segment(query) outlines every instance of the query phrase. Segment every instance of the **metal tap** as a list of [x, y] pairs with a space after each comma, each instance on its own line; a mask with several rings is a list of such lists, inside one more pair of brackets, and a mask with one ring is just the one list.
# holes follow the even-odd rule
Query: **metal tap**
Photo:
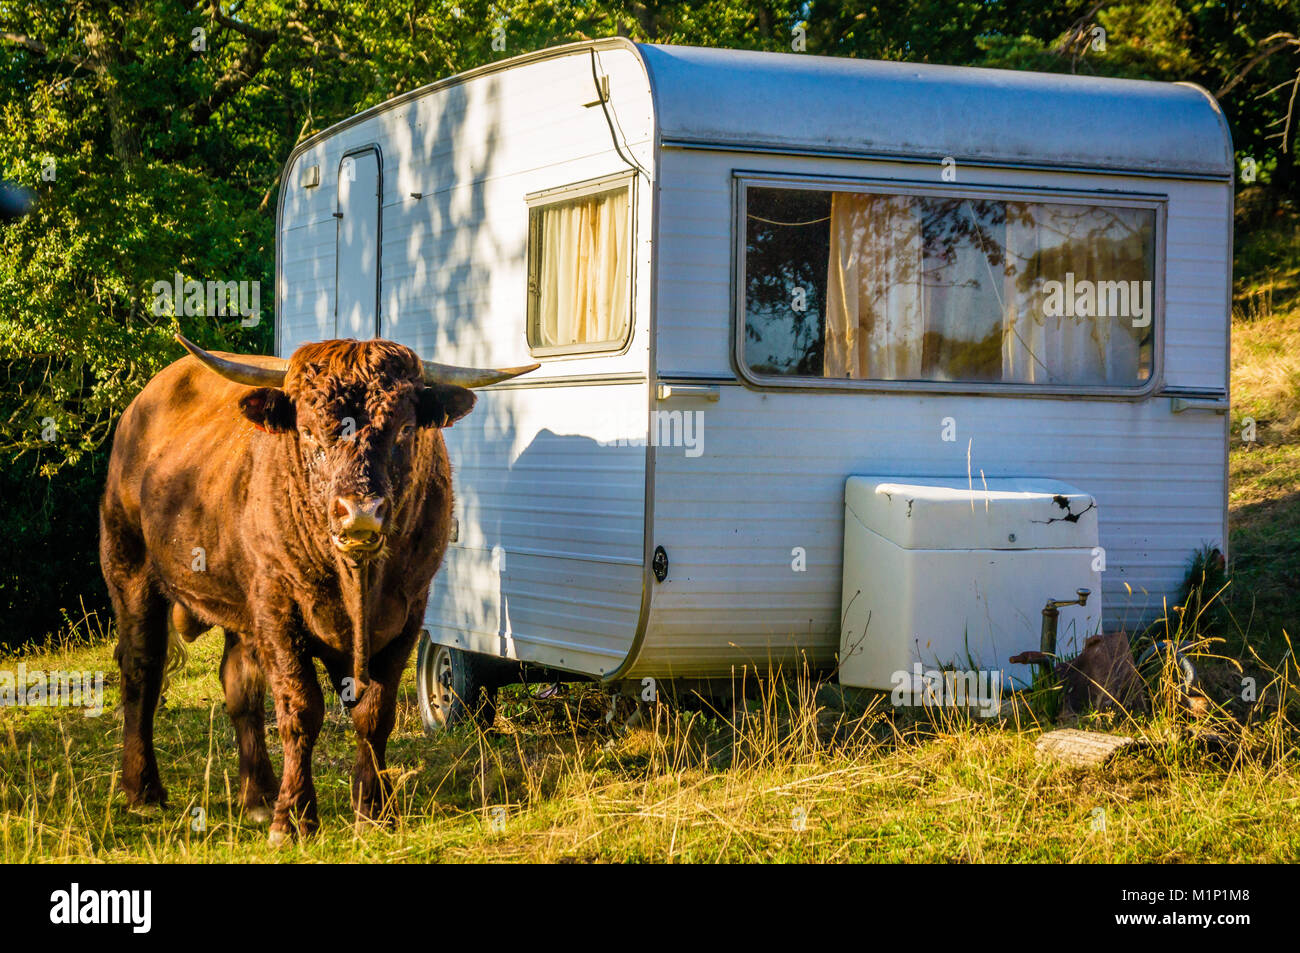
[[1049, 599], [1042, 611], [1042, 623], [1040, 645], [1041, 650], [1045, 655], [1055, 656], [1059, 615], [1059, 608], [1076, 605], [1085, 606], [1090, 595], [1090, 589], [1084, 588], [1078, 588], [1075, 600], [1057, 600]]

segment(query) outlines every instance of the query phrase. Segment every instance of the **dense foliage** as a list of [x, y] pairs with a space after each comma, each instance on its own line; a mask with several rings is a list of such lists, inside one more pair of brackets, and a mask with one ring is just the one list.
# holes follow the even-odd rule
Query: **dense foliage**
[[[271, 342], [274, 214], [281, 163], [300, 139], [396, 93], [480, 64], [562, 42], [617, 33], [660, 42], [1197, 81], [1219, 96], [1231, 123], [1239, 157], [1252, 159], [1257, 174], [1251, 205], [1264, 217], [1292, 204], [1297, 188], [1291, 109], [1300, 62], [1300, 0], [1045, 3], [1040, 0], [864, 0], [653, 2], [419, 0], [253, 0], [230, 3], [163, 0], [0, 0], [0, 176], [36, 189], [40, 205], [29, 218], [0, 228], [0, 481], [10, 518], [9, 545], [0, 551], [0, 610], [9, 624], [0, 641], [38, 637], [59, 626], [62, 613], [103, 602], [96, 569], [95, 501], [115, 417], [153, 372], [179, 353], [170, 336], [177, 325], [202, 343], [246, 350], [267, 349]], [[178, 274], [184, 279], [261, 282], [261, 321], [255, 325], [231, 315], [157, 315], [151, 287]]]

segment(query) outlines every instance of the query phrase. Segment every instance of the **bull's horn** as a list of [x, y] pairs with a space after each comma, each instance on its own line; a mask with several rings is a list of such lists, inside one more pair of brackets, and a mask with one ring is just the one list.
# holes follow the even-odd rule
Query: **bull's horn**
[[274, 365], [266, 366], [242, 362], [220, 357], [208, 352], [178, 333], [174, 338], [203, 364], [216, 373], [232, 381], [254, 387], [283, 387], [288, 365], [287, 360], [279, 359]]
[[424, 383], [429, 384], [447, 384], [470, 388], [481, 387], [511, 379], [539, 368], [540, 364], [535, 363], [530, 365], [499, 369], [464, 367], [422, 361]]

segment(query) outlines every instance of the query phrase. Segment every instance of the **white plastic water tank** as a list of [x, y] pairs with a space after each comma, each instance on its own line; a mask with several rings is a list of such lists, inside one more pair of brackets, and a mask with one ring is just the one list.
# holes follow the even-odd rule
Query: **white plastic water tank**
[[1048, 599], [1075, 599], [1077, 588], [1091, 589], [1086, 606], [1061, 608], [1056, 654], [1067, 657], [1080, 651], [1087, 637], [1099, 631], [1101, 616], [1097, 504], [1091, 495], [1066, 484], [1051, 480], [1007, 478], [982, 480], [852, 476], [846, 481], [840, 682], [851, 686], [894, 691], [904, 678], [910, 686], [915, 669], [997, 673], [1004, 691], [1025, 686], [1033, 677], [1032, 666], [1008, 664], [1013, 655], [1040, 648], [1042, 611]]

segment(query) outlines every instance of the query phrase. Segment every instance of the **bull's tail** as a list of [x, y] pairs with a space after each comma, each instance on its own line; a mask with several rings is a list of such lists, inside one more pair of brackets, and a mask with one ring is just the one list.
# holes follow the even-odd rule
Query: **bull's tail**
[[165, 695], [174, 677], [180, 674], [184, 669], [188, 660], [186, 644], [192, 642], [206, 630], [188, 611], [178, 604], [173, 604], [169, 617], [167, 653], [159, 695]]

